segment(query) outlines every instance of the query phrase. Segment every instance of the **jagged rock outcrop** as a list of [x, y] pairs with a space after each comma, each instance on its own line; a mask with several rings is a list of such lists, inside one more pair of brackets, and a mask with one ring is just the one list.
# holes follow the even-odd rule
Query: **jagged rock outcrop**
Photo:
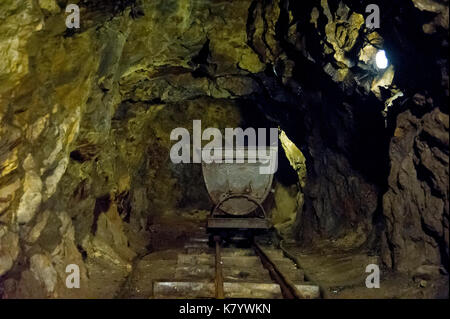
[[415, 1], [405, 3], [403, 10], [392, 10], [387, 21], [387, 28], [395, 31], [383, 34], [386, 44], [392, 52], [392, 62], [395, 66], [397, 75], [393, 82], [405, 93], [392, 107], [389, 123], [391, 136], [389, 149], [390, 169], [387, 192], [383, 195], [383, 213], [386, 219], [386, 240], [383, 258], [386, 264], [398, 270], [414, 274], [422, 272], [423, 268], [433, 269], [432, 275], [448, 272], [449, 249], [448, 240], [449, 215], [448, 200], [449, 196], [448, 171], [449, 152], [448, 139], [448, 98], [449, 94], [448, 69], [448, 1]]
[[435, 265], [438, 274], [440, 264], [448, 266], [448, 216], [449, 212], [448, 189], [448, 162], [449, 120], [448, 115], [436, 108], [421, 117], [415, 117], [409, 110], [397, 116], [397, 124], [390, 148], [391, 167], [389, 179], [389, 191], [383, 196], [384, 206], [384, 211], [387, 221], [387, 232], [393, 255], [386, 258], [396, 269], [413, 272], [422, 265]]

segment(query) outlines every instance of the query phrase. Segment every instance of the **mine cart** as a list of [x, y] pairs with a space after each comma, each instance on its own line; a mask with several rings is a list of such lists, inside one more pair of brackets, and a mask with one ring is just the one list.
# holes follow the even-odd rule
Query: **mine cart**
[[230, 151], [222, 150], [222, 163], [215, 162], [207, 163], [203, 162], [202, 167], [202, 172], [206, 187], [213, 204], [207, 225], [208, 230], [241, 229], [246, 229], [250, 230], [259, 229], [267, 229], [271, 227], [271, 223], [267, 217], [263, 204], [272, 189], [273, 173], [262, 173], [262, 169], [266, 168], [270, 165], [276, 165], [271, 159], [275, 159], [276, 163], [277, 147], [266, 147], [266, 157], [256, 156], [257, 150], [246, 148], [236, 148]]

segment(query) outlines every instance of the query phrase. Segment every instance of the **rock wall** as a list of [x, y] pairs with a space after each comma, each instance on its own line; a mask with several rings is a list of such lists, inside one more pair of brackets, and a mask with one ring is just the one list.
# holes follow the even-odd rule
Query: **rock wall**
[[[311, 1], [307, 3], [279, 1], [279, 17], [274, 32], [267, 32], [267, 41], [259, 41], [251, 36], [252, 46], [270, 67], [260, 79], [268, 92], [265, 98], [271, 102], [258, 101], [270, 116], [276, 118], [291, 139], [303, 150], [307, 165], [307, 181], [304, 191], [305, 201], [298, 225], [299, 237], [303, 243], [311, 244], [318, 238], [340, 239], [341, 248], [367, 246], [381, 253], [386, 266], [413, 274], [424, 267], [434, 268], [433, 273], [448, 271], [448, 56], [448, 1], [404, 1], [393, 3], [379, 1], [381, 13], [381, 28], [375, 31], [365, 28], [365, 4], [348, 1]], [[250, 17], [254, 23], [268, 19], [273, 11], [273, 4], [260, 5], [255, 3]], [[390, 65], [385, 71], [375, 67], [374, 54], [381, 48], [386, 50]], [[258, 34], [252, 28], [248, 28], [252, 35]]]
[[[187, 165], [180, 169], [168, 165], [169, 138], [170, 130], [175, 127], [189, 127], [194, 119], [201, 119], [206, 127], [238, 126], [240, 119], [239, 110], [233, 101], [227, 99], [234, 95], [233, 90], [247, 90], [249, 86], [240, 82], [241, 74], [234, 59], [247, 56], [240, 66], [250, 69], [261, 67], [256, 55], [241, 39], [245, 37], [246, 7], [241, 4], [226, 8], [226, 2], [210, 4], [206, 2], [149, 1], [138, 7], [124, 1], [114, 8], [107, 2], [80, 1], [81, 13], [81, 29], [74, 32], [65, 29], [65, 1], [6, 1], [0, 5], [1, 33], [0, 54], [2, 58], [0, 104], [0, 174], [0, 289], [4, 297], [112, 297], [130, 272], [134, 258], [145, 251], [149, 241], [148, 227], [153, 216], [197, 201], [205, 208], [209, 203], [205, 189], [191, 190], [201, 182], [198, 167]], [[67, 264], [80, 265], [82, 289], [69, 290], [65, 286]], [[209, 65], [220, 65], [216, 78], [197, 76]], [[111, 287], [97, 287], [95, 279], [105, 278], [105, 271], [111, 274]], [[225, 23], [217, 12], [230, 17], [231, 24]], [[215, 48], [215, 56], [210, 55], [206, 43]], [[228, 42], [235, 50], [219, 47]], [[207, 23], [212, 15], [216, 19]]]
[[386, 219], [386, 247], [384, 257], [386, 264], [396, 269], [414, 274], [427, 268], [429, 273], [448, 272], [449, 260], [449, 185], [448, 178], [449, 146], [448, 142], [449, 112], [448, 98], [449, 94], [448, 69], [448, 30], [449, 10], [447, 1], [415, 1], [405, 4], [403, 10], [391, 10], [387, 27], [395, 32], [382, 34], [388, 46], [393, 52], [391, 58], [399, 75], [394, 82], [404, 91], [404, 95], [397, 104], [393, 104], [389, 124], [392, 136], [389, 147], [390, 169], [387, 192], [383, 196], [383, 212]]
[[[267, 42], [265, 47], [253, 39], [255, 51], [270, 64], [270, 74], [259, 75], [267, 91], [266, 101], [258, 100], [265, 112], [276, 118], [285, 132], [302, 151], [306, 159], [307, 179], [304, 189], [305, 203], [298, 219], [298, 237], [304, 244], [311, 244], [318, 238], [348, 238], [345, 246], [356, 247], [366, 244], [370, 245], [378, 230], [372, 222], [382, 212], [380, 196], [384, 184], [383, 175], [387, 177], [387, 155], [388, 141], [383, 114], [383, 99], [379, 97], [379, 86], [372, 84], [377, 83], [383, 86], [392, 78], [392, 68], [380, 73], [373, 66], [373, 60], [376, 50], [373, 44], [362, 41], [365, 36], [372, 38], [374, 43], [383, 41], [379, 34], [365, 29], [363, 11], [351, 10], [349, 3], [320, 1], [304, 3], [279, 1], [280, 13], [271, 42]], [[272, 5], [268, 5], [265, 9], [256, 9], [254, 14], [264, 20]], [[271, 57], [267, 52], [278, 52]], [[276, 50], [270, 46], [276, 45]]]
[[[6, 297], [113, 297], [132, 269], [135, 257], [146, 252], [150, 237], [147, 229], [153, 216], [185, 207], [206, 208], [209, 204], [204, 190], [198, 187], [200, 176], [198, 166], [175, 167], [168, 162], [169, 134], [172, 127], [188, 127], [193, 119], [202, 119], [204, 126], [237, 126], [247, 117], [261, 116], [267, 126], [279, 126], [305, 156], [307, 178], [301, 173], [296, 190], [278, 187], [279, 200], [286, 196], [298, 212], [293, 230], [305, 245], [322, 238], [340, 239], [341, 248], [368, 246], [380, 252], [386, 265], [400, 271], [414, 272], [418, 266], [448, 267], [448, 59], [444, 53], [448, 48], [448, 1], [402, 0], [393, 4], [381, 0], [382, 28], [373, 33], [364, 26], [365, 6], [349, 1], [186, 1], [182, 0], [134, 1], [70, 1], [81, 6], [81, 30], [66, 30], [64, 11], [68, 1], [44, 0], [7, 0], [0, 3], [0, 91], [0, 294]], [[81, 270], [82, 290], [65, 289], [67, 264], [78, 264]], [[392, 65], [382, 72], [374, 67], [374, 53], [383, 46]], [[113, 279], [108, 287], [97, 287], [93, 278], [105, 277], [105, 270]], [[291, 220], [291, 216], [277, 215], [281, 222]]]
[[390, 147], [391, 168], [389, 178], [389, 190], [383, 195], [383, 203], [387, 224], [387, 236], [391, 249], [386, 252], [385, 261], [398, 270], [414, 272], [421, 266], [435, 266], [433, 273], [439, 273], [439, 266], [448, 267], [448, 178], [448, 137], [449, 117], [436, 108], [420, 117], [416, 117], [409, 111], [402, 112], [397, 118], [397, 124]]

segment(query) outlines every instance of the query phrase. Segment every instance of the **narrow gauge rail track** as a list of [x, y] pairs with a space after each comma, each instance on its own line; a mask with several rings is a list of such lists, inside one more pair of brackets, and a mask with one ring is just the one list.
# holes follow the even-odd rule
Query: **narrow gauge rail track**
[[169, 280], [160, 280], [153, 283], [154, 298], [208, 298], [227, 299], [231, 298], [292, 299], [305, 299], [320, 298], [319, 286], [305, 280], [303, 271], [297, 267], [293, 261], [283, 255], [283, 251], [270, 244], [254, 240], [246, 245], [224, 243], [219, 236], [214, 236], [213, 248], [208, 245], [208, 238], [193, 238], [185, 244], [184, 252], [178, 255], [177, 266], [174, 277]]

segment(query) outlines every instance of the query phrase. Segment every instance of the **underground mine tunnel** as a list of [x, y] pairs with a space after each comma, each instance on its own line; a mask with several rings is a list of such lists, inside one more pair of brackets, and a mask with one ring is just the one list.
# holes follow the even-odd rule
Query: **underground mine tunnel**
[[448, 298], [449, 228], [449, 165], [448, 0], [350, 1], [232, 0], [1, 0], [0, 13], [0, 298], [425, 298]]

